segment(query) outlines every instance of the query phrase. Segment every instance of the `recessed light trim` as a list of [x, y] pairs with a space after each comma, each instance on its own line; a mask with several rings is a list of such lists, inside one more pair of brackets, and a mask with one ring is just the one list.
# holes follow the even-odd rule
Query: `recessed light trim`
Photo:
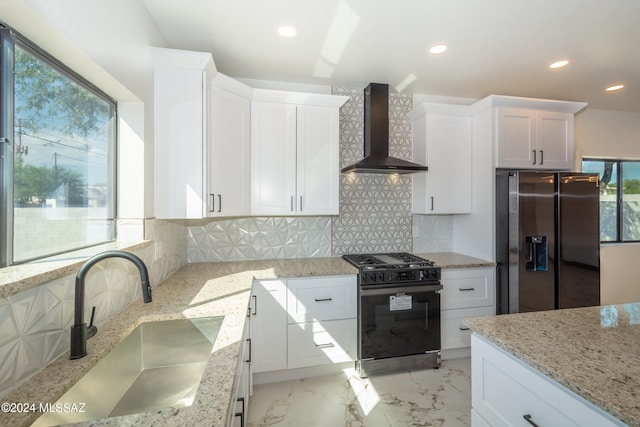
[[568, 65], [569, 64], [569, 60], [559, 60], [549, 65], [549, 68], [554, 69], [556, 69], [564, 67]]
[[278, 28], [278, 34], [282, 36], [283, 37], [291, 37], [296, 36], [297, 32], [296, 28], [293, 27], [288, 25], [283, 25]]
[[445, 44], [435, 44], [437, 45], [433, 45], [429, 50], [430, 53], [435, 54], [441, 54], [445, 52], [448, 48], [449, 47]]
[[624, 88], [625, 86], [622, 84], [618, 84], [607, 87], [606, 90], [608, 92], [615, 92], [620, 90]]

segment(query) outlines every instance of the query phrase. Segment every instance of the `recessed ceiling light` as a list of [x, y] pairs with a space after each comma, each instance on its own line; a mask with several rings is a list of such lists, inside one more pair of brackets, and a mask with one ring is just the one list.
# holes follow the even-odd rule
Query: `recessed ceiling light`
[[568, 60], [559, 60], [549, 65], [549, 68], [555, 69], [557, 68], [561, 68], [566, 66], [570, 63], [569, 62]]
[[436, 44], [429, 49], [430, 53], [435, 54], [440, 54], [444, 52], [448, 49], [448, 46], [444, 44]]
[[297, 31], [294, 27], [286, 25], [285, 25], [278, 27], [278, 34], [284, 37], [292, 37], [296, 35]]
[[611, 92], [619, 91], [620, 90], [624, 88], [624, 85], [622, 84], [617, 84], [606, 88], [606, 91]]

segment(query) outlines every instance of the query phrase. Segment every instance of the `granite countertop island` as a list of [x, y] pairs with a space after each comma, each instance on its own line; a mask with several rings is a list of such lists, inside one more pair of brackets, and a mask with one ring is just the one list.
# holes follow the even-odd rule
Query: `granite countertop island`
[[[151, 304], [134, 303], [99, 327], [98, 334], [87, 342], [88, 355], [79, 360], [69, 360], [65, 353], [13, 392], [3, 398], [2, 402], [29, 403], [53, 403], [140, 323], [149, 321], [217, 316], [225, 316], [215, 342], [193, 404], [189, 407], [177, 409], [171, 408], [83, 423], [81, 425], [141, 425], [193, 425], [226, 426], [234, 379], [253, 278], [264, 279], [357, 274], [357, 270], [341, 258], [299, 259], [188, 264], [162, 283], [153, 288], [153, 300]], [[0, 426], [27, 426], [42, 414], [34, 412], [18, 413], [0, 413]]]
[[474, 333], [483, 337], [608, 413], [630, 426], [640, 426], [640, 303], [525, 313], [466, 319], [468, 325]]

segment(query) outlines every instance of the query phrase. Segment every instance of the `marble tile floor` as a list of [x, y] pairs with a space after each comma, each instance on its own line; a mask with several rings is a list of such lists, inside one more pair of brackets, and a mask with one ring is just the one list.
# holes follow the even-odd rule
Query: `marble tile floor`
[[303, 427], [375, 427], [436, 426], [457, 427], [470, 426], [471, 397], [470, 358], [444, 360], [439, 369], [418, 371], [361, 379], [352, 371], [341, 374], [255, 386], [249, 405], [248, 427], [274, 426]]

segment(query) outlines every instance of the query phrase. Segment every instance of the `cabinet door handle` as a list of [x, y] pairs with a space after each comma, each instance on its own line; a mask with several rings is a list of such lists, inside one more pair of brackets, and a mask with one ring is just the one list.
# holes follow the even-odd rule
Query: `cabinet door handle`
[[459, 327], [459, 330], [462, 331], [467, 331], [471, 329], [468, 327]]
[[253, 300], [253, 310], [252, 315], [254, 315], [254, 317], [257, 313], [257, 295], [254, 295], [252, 296]]
[[294, 210], [294, 198], [293, 194], [290, 198], [290, 206], [292, 213]]
[[210, 204], [209, 212], [214, 212], [215, 210], [215, 195], [212, 193], [209, 194], [210, 198], [209, 202], [210, 200], [209, 206]]
[[431, 203], [431, 207], [430, 210], [433, 211], [434, 209], [434, 196], [431, 196], [430, 199]]
[[469, 287], [471, 288], [459, 288], [459, 291], [472, 291], [476, 289], [473, 287]]
[[532, 150], [533, 154], [533, 160], [532, 164], [534, 164], [535, 166], [537, 159], [536, 150]]
[[218, 197], [218, 212], [221, 212], [221, 194], [219, 194]]
[[316, 347], [321, 348], [330, 348], [334, 347], [334, 344], [330, 342], [330, 343], [319, 344], [315, 344]]
[[242, 408], [240, 412], [237, 412], [233, 415], [236, 417], [240, 417], [240, 423], [241, 427], [244, 427], [245, 404], [245, 400], [243, 397], [239, 397], [238, 399], [237, 397], [237, 402], [241, 402], [242, 406]]
[[543, 165], [544, 161], [543, 152], [543, 150], [540, 150], [540, 165]]
[[540, 427], [539, 425], [532, 420], [532, 416], [529, 414], [525, 414], [527, 415], [523, 415], [523, 417], [528, 423], [534, 427]]
[[251, 363], [252, 357], [252, 348], [251, 339], [249, 338], [250, 339], [246, 339], [247, 343], [249, 347], [248, 356], [248, 360], [244, 361], [247, 363]]
[[315, 302], [319, 302], [332, 301], [332, 298], [330, 297], [328, 298], [320, 298], [322, 299], [315, 298]]
[[304, 210], [303, 209], [303, 196], [300, 196], [300, 211]]

